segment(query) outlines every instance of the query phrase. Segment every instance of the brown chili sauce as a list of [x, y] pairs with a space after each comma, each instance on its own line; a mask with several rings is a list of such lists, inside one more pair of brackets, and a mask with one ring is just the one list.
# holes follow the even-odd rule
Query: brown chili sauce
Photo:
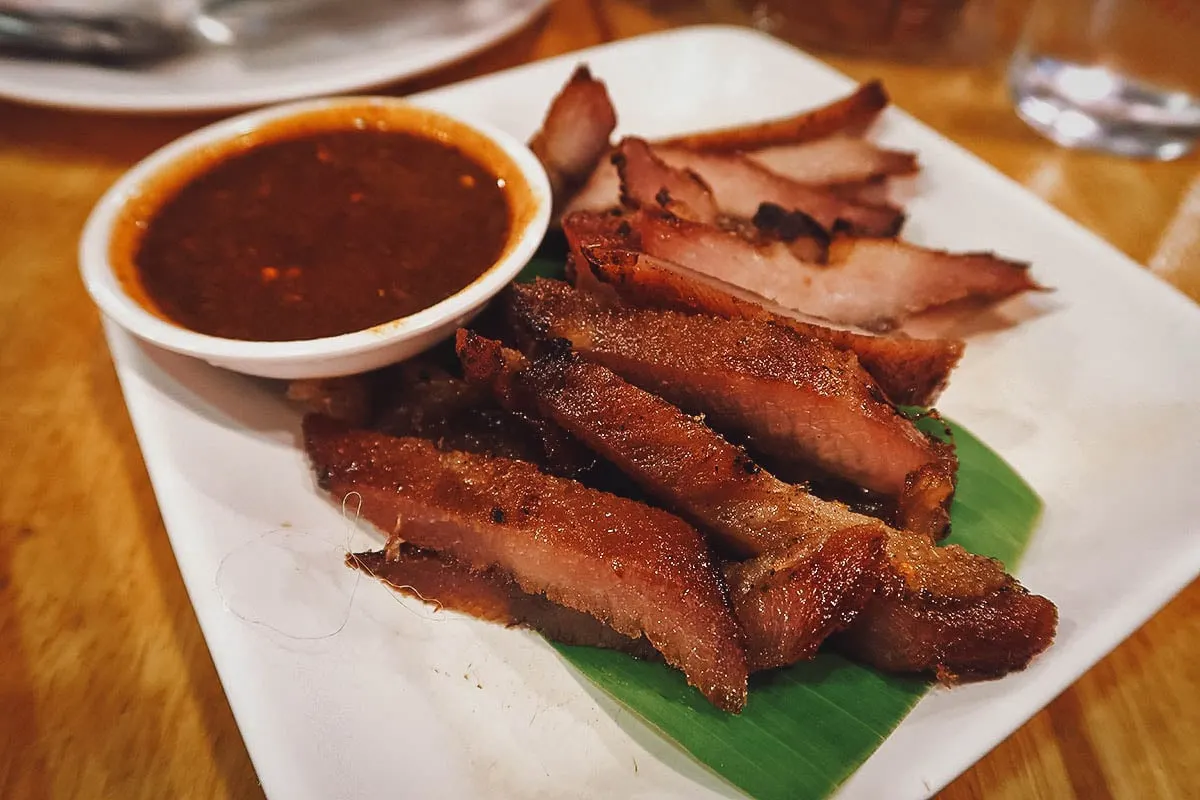
[[193, 331], [231, 339], [266, 341], [304, 340], [353, 332], [413, 314], [458, 292], [485, 273], [503, 255], [513, 215], [502, 180], [454, 146], [412, 133], [366, 129], [326, 131], [264, 144], [224, 159], [184, 185], [151, 216], [132, 259], [142, 288], [162, 314]]

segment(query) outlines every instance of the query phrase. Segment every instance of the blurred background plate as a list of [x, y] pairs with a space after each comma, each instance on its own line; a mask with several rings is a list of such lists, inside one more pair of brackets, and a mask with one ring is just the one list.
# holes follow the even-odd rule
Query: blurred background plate
[[235, 45], [204, 48], [153, 66], [136, 69], [0, 57], [0, 97], [59, 107], [128, 112], [183, 112], [238, 108], [371, 87], [420, 74], [470, 55], [524, 27], [548, 4], [548, 0], [356, 0], [352, 2], [305, 3], [294, 15], [278, 14], [252, 25], [237, 17], [235, 4], [227, 19], [242, 36]]

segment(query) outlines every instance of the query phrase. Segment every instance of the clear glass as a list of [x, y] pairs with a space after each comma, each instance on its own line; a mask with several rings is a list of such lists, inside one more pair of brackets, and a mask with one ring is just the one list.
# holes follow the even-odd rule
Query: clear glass
[[1061, 145], [1102, 150], [1133, 157], [1167, 160], [1189, 153], [1200, 136], [1200, 4], [1192, 0], [1037, 0], [1009, 67], [1009, 85], [1018, 114], [1033, 128]]

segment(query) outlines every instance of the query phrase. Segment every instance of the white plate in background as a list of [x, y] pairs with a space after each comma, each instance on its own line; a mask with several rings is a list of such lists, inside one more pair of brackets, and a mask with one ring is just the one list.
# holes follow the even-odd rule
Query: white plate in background
[[80, 109], [131, 112], [190, 112], [231, 109], [372, 87], [421, 74], [473, 54], [519, 30], [548, 4], [549, 0], [326, 0], [300, 4], [302, 11], [291, 18], [281, 11], [271, 23], [270, 34], [228, 47], [210, 47], [149, 67], [121, 68], [0, 56], [0, 97], [38, 104]]
[[[109, 343], [179, 566], [251, 757], [268, 794], [274, 798], [473, 797], [736, 797], [733, 790], [578, 678], [539, 637], [446, 613], [436, 614], [341, 566], [343, 549], [381, 544], [345, 520], [315, 489], [297, 439], [300, 416], [281, 399], [280, 389], [143, 346], [109, 324]], [[1061, 619], [1057, 643], [1027, 670], [998, 681], [932, 692], [841, 790], [840, 798], [919, 798], [932, 794], [1033, 715], [1200, 573], [1200, 496], [1191, 487], [1200, 470], [1200, 312], [1187, 300], [1111, 247], [981, 162], [898, 110], [887, 111], [878, 138], [919, 152], [924, 167], [907, 234], [921, 243], [959, 249], [990, 249], [1033, 262], [1036, 278], [1057, 288], [1041, 314], [1017, 327], [973, 340], [939, 407], [1004, 456], [1046, 500], [1045, 515], [1017, 573], [1026, 586], [1058, 603]], [[831, 100], [852, 88], [852, 81], [776, 40], [741, 29], [695, 28], [621, 42], [453, 86], [418, 98], [433, 107], [470, 113], [525, 138], [536, 128], [548, 102], [580, 60], [609, 84], [624, 131], [656, 136], [783, 114]]]

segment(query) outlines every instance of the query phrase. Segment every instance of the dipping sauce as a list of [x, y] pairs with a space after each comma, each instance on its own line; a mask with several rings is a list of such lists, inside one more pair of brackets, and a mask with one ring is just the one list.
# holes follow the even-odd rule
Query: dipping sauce
[[416, 133], [367, 128], [319, 131], [261, 144], [225, 157], [183, 185], [145, 220], [132, 260], [141, 289], [161, 314], [196, 332], [232, 339], [263, 341], [305, 340], [354, 332], [421, 311], [462, 290], [495, 264], [504, 252], [514, 220], [503, 180], [455, 146]]

